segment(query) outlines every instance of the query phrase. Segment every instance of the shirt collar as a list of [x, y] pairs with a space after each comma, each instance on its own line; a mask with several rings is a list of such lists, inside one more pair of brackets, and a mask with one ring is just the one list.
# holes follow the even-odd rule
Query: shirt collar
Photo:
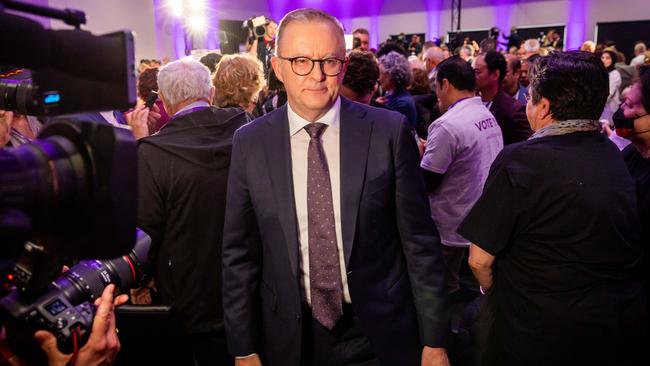
[[470, 97], [462, 98], [457, 101], [448, 107], [447, 111], [448, 111], [457, 106], [462, 104], [469, 103], [474, 103], [478, 102], [482, 103], [482, 102], [478, 96], [474, 96], [476, 97]]
[[198, 100], [182, 108], [173, 115], [172, 117], [174, 117], [184, 112], [194, 108], [201, 107], [210, 107], [210, 103], [206, 101], [202, 100]]
[[[340, 104], [341, 106], [340, 95], [334, 103], [327, 113], [315, 122], [319, 123], [323, 123], [338, 130], [340, 121]], [[291, 109], [290, 103], [287, 103], [287, 108], [290, 133], [290, 137], [297, 133], [307, 125], [311, 123], [301, 117]]]

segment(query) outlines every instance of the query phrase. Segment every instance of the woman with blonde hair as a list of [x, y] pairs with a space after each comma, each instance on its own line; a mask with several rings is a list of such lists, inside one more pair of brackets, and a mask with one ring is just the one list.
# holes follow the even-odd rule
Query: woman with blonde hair
[[265, 81], [263, 71], [263, 67], [260, 61], [248, 55], [226, 55], [221, 59], [212, 77], [212, 81], [215, 88], [215, 92], [213, 100], [213, 104], [221, 108], [232, 107], [238, 107], [248, 112], [252, 112], [255, 108], [259, 93], [265, 85]]

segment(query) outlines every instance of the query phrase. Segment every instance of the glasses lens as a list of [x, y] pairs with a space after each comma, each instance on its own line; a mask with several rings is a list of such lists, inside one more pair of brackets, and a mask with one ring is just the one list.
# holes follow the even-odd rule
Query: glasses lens
[[306, 75], [310, 73], [313, 67], [313, 61], [308, 58], [303, 57], [300, 57], [293, 59], [292, 63], [293, 71], [297, 74], [302, 76]]
[[325, 74], [329, 76], [333, 76], [337, 75], [341, 72], [342, 64], [341, 60], [336, 59], [332, 58], [330, 58], [323, 61], [323, 70]]

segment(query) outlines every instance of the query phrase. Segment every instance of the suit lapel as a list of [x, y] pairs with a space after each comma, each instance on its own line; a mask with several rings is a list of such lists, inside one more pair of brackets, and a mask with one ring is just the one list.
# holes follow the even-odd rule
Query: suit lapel
[[268, 169], [271, 188], [277, 208], [281, 226], [284, 233], [292, 273], [297, 278], [299, 265], [298, 258], [298, 233], [292, 170], [292, 162], [288, 119], [286, 104], [268, 117], [268, 130], [269, 138], [264, 139], [265, 145], [266, 164]]
[[356, 231], [360, 200], [365, 177], [369, 145], [373, 121], [365, 118], [367, 111], [342, 97], [341, 98], [340, 131], [340, 160], [341, 220], [343, 244], [346, 268], [348, 268]]

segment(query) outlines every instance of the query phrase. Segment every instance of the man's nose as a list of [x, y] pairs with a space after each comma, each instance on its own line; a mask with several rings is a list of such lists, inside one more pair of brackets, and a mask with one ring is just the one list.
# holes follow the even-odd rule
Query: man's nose
[[326, 76], [323, 71], [323, 64], [322, 62], [314, 61], [314, 66], [311, 73], [310, 72], [310, 77], [323, 82], [326, 77]]

